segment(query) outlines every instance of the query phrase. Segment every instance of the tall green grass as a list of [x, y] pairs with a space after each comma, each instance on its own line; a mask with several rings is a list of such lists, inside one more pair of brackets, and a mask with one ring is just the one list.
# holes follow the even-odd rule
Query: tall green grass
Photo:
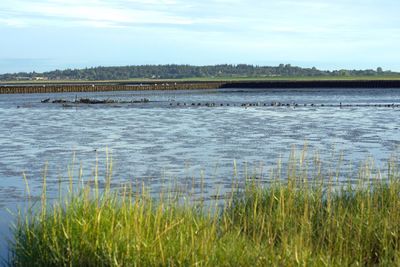
[[304, 162], [304, 157], [293, 154], [289, 161], [286, 177], [279, 177], [278, 172], [271, 173], [271, 183], [264, 184], [256, 179], [248, 179], [244, 188], [233, 186], [234, 195], [228, 199], [205, 202], [185, 201], [185, 196], [168, 190], [161, 192], [158, 198], [151, 197], [145, 187], [137, 188], [127, 184], [116, 190], [110, 187], [112, 164], [105, 180], [106, 187], [100, 191], [97, 174], [94, 178], [94, 183], [84, 183], [76, 189], [71, 181], [68, 193], [61, 193], [57, 201], [48, 201], [46, 194], [46, 178], [43, 179], [43, 190], [40, 205], [29, 209], [19, 216], [14, 231], [16, 237], [10, 247], [11, 256], [10, 265], [19, 266], [241, 266], [400, 266], [400, 184], [397, 164], [392, 161], [384, 175], [367, 164], [360, 166], [356, 184], [350, 179], [340, 182], [337, 172], [324, 172], [320, 167], [310, 170]]

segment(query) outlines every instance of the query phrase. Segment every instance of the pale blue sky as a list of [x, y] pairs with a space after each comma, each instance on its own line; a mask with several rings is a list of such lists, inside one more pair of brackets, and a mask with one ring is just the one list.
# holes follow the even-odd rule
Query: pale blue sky
[[400, 71], [400, 0], [394, 0], [281, 0], [272, 1], [252, 0], [205, 0], [199, 1], [179, 0], [0, 0], [0, 73], [22, 71], [43, 71], [55, 69], [76, 68], [96, 66], [182, 63], [198, 65], [230, 63], [244, 63], [262, 65], [274, 65], [285, 63], [307, 67], [315, 66], [322, 69], [349, 68], [375, 68], [380, 65], [385, 69]]

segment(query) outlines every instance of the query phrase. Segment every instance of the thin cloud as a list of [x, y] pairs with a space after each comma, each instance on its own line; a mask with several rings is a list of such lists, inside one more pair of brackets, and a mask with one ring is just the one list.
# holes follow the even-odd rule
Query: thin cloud
[[5, 26], [11, 27], [20, 28], [28, 26], [28, 23], [27, 25], [26, 20], [17, 18], [0, 18], [0, 25], [7, 25]]
[[[1, 44], [0, 57], [27, 57], [31, 55], [54, 58], [55, 62], [61, 66], [74, 66], [83, 60], [87, 64], [125, 64], [185, 62], [195, 64], [234, 62], [284, 62], [293, 63], [301, 61], [316, 62], [328, 62], [353, 61], [356, 67], [361, 60], [383, 66], [385, 62], [397, 69], [399, 60], [398, 45], [400, 41], [400, 17], [397, 13], [400, 8], [400, 2], [396, 0], [350, 0], [287, 0], [271, 1], [249, 0], [205, 0], [201, 1], [185, 0], [0, 0], [0, 36], [6, 36], [8, 41]], [[29, 42], [40, 37], [43, 42]], [[46, 68], [45, 63], [36, 63]]]
[[0, 6], [3, 14], [13, 14], [12, 18], [0, 19], [0, 23], [10, 26], [26, 26], [35, 23], [40, 24], [47, 19], [50, 23], [55, 20], [60, 20], [65, 24], [76, 25], [81, 23], [84, 25], [91, 25], [96, 27], [125, 26], [132, 26], [136, 24], [155, 24], [174, 25], [213, 24], [224, 23], [224, 20], [220, 18], [195, 17], [178, 15], [172, 11], [163, 10], [159, 8], [148, 9], [148, 5], [153, 6], [178, 5], [178, 1], [166, 0], [136, 1], [118, 1], [107, 4], [96, 0], [82, 1], [76, 1], [54, 0], [55, 1], [34, 2], [18, 1], [11, 3], [7, 1]]

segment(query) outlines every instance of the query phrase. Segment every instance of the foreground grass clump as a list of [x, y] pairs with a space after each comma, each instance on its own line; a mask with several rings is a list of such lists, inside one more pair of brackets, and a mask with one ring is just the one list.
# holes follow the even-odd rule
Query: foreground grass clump
[[340, 184], [324, 178], [318, 173], [309, 178], [304, 172], [293, 169], [285, 180], [277, 180], [265, 187], [251, 180], [245, 188], [223, 203], [201, 204], [185, 201], [173, 194], [161, 194], [157, 201], [147, 195], [144, 190], [136, 191], [128, 186], [118, 191], [111, 190], [108, 186], [102, 191], [86, 186], [67, 194], [49, 206], [46, 199], [46, 186], [44, 189], [40, 208], [20, 216], [15, 229], [15, 240], [10, 249], [12, 254], [10, 264], [17, 266], [225, 266], [300, 266], [400, 266], [400, 186], [398, 170], [392, 166], [383, 180], [378, 172], [375, 177], [367, 167], [361, 169], [358, 184]]

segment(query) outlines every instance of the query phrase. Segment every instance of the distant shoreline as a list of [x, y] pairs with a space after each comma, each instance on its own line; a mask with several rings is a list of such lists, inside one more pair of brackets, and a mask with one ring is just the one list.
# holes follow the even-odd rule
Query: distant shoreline
[[203, 80], [163, 80], [151, 81], [147, 80], [141, 81], [88, 81], [50, 82], [30, 82], [24, 83], [20, 82], [0, 83], [0, 94], [48, 93], [84, 92], [121, 91], [160, 90], [190, 90], [213, 89], [239, 89], [237, 88], [260, 89], [321, 88], [321, 89], [350, 88], [400, 88], [400, 79], [328, 79], [326, 80], [236, 80], [225, 81]]

